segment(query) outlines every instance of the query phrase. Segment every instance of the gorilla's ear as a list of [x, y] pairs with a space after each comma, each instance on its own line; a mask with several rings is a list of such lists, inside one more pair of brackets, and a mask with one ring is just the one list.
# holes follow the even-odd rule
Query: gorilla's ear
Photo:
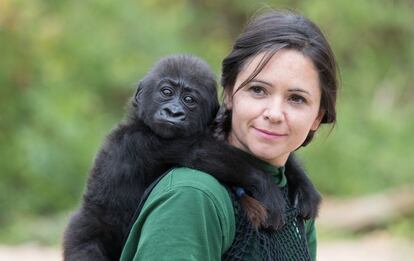
[[136, 90], [134, 95], [133, 98], [132, 103], [133, 101], [133, 106], [137, 107], [140, 101], [142, 95], [143, 85], [143, 80], [142, 80], [138, 82]]

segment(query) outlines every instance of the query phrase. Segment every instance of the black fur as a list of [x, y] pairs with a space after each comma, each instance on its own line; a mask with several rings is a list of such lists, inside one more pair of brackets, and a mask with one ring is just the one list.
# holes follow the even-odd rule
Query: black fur
[[[250, 162], [245, 160], [244, 153], [212, 138], [207, 126], [213, 121], [219, 105], [217, 98], [215, 77], [204, 62], [191, 56], [173, 56], [162, 59], [141, 81], [131, 102], [126, 119], [111, 132], [97, 155], [89, 178], [81, 207], [71, 219], [64, 236], [64, 260], [118, 260], [126, 237], [131, 219], [145, 189], [159, 176], [173, 166], [178, 165], [197, 169], [209, 173], [227, 185], [244, 187], [247, 192], [265, 206], [268, 212], [268, 227], [275, 228], [282, 226], [284, 205], [282, 194], [269, 175], [259, 170]], [[307, 202], [307, 194], [318, 195], [301, 169], [294, 166], [290, 171], [294, 175], [287, 175], [288, 179], [292, 179], [299, 193], [303, 192], [306, 208], [310, 215], [317, 214], [311, 211], [317, 208], [312, 201]], [[305, 185], [303, 189], [301, 183]]]
[[305, 219], [313, 219], [317, 217], [322, 197], [311, 182], [307, 177], [304, 170], [301, 165], [294, 153], [291, 153], [285, 165], [285, 174], [288, 181], [289, 197], [292, 202], [296, 202], [300, 210], [301, 216]]

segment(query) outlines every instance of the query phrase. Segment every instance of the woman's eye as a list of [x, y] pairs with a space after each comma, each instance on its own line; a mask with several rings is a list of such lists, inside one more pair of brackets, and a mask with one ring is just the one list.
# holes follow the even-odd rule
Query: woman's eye
[[173, 94], [172, 90], [168, 88], [162, 88], [161, 91], [163, 95], [168, 96], [172, 96]]
[[289, 100], [296, 104], [301, 104], [306, 103], [306, 99], [303, 97], [299, 95], [295, 95], [297, 94], [291, 96], [290, 95]]
[[183, 99], [185, 103], [190, 104], [194, 103], [195, 101], [193, 97], [189, 96], [185, 96]]
[[253, 94], [258, 95], [264, 95], [265, 93], [265, 91], [263, 87], [259, 86], [251, 86], [249, 89]]

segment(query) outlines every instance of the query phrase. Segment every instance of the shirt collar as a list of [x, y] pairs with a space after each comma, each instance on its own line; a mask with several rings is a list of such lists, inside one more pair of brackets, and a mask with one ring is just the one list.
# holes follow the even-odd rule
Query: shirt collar
[[282, 187], [286, 185], [287, 184], [287, 180], [285, 174], [285, 166], [275, 166], [271, 164], [252, 155], [251, 154], [237, 148], [239, 151], [243, 152], [243, 153], [247, 160], [251, 161], [254, 164], [259, 168], [273, 176], [275, 182], [278, 186]]

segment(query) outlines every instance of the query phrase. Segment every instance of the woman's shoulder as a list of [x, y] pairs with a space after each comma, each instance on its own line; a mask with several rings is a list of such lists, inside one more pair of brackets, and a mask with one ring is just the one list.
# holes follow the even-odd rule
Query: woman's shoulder
[[195, 260], [215, 260], [219, 260], [224, 251], [230, 246], [234, 238], [235, 230], [235, 218], [231, 198], [225, 187], [209, 174], [196, 170], [182, 167], [169, 170], [167, 174], [160, 179], [148, 196], [139, 215], [132, 228], [124, 249], [123, 260], [132, 260], [134, 256], [140, 260], [159, 260], [159, 252], [167, 252], [177, 260], [187, 260], [190, 255]]
[[[158, 217], [162, 215], [168, 216], [168, 218], [177, 217], [175, 221], [174, 226], [181, 222], [199, 238], [201, 232], [198, 228], [203, 225], [207, 224], [211, 231], [215, 231], [216, 236], [209, 235], [215, 239], [207, 241], [218, 241], [222, 243], [221, 249], [227, 249], [230, 245], [234, 238], [235, 230], [235, 219], [233, 205], [229, 192], [225, 186], [212, 176], [204, 172], [190, 168], [180, 167], [171, 169], [159, 182], [154, 188], [149, 197], [144, 208], [153, 210], [158, 208]], [[191, 223], [195, 229], [189, 229]], [[214, 237], [220, 235], [220, 240]]]

